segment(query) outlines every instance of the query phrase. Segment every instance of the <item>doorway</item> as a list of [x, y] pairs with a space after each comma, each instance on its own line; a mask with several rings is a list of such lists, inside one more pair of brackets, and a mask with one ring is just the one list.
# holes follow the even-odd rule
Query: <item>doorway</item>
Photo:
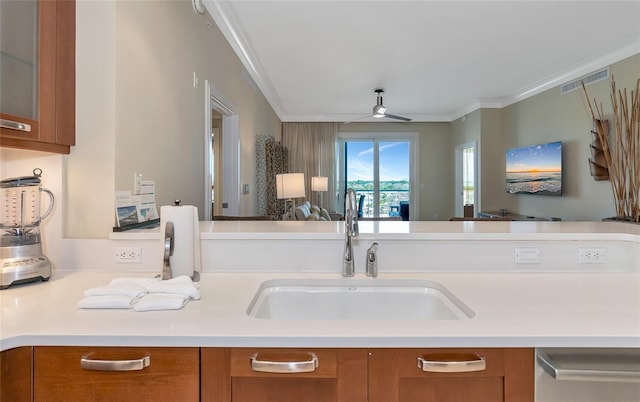
[[353, 188], [356, 193], [358, 201], [358, 214], [361, 218], [378, 219], [396, 219], [409, 220], [418, 216], [418, 200], [416, 188], [417, 179], [416, 164], [417, 136], [411, 133], [339, 133], [337, 155], [338, 187], [340, 191], [339, 205], [344, 205], [344, 194], [347, 188]]
[[455, 216], [465, 216], [465, 207], [471, 205], [473, 211], [472, 215], [476, 216], [479, 209], [478, 188], [477, 159], [477, 141], [472, 141], [455, 147]]
[[205, 161], [204, 165], [205, 173], [205, 201], [204, 220], [212, 220], [214, 215], [238, 215], [240, 198], [240, 162], [239, 117], [235, 111], [236, 107], [234, 103], [228, 99], [207, 80], [205, 80], [205, 122], [204, 139]]

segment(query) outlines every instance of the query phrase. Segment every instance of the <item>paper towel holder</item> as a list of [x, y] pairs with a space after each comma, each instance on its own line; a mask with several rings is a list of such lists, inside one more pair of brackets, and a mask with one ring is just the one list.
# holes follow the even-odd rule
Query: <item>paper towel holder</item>
[[165, 229], [164, 238], [165, 240], [164, 247], [163, 266], [161, 278], [163, 280], [172, 279], [171, 269], [170, 258], [173, 254], [174, 246], [174, 227], [173, 222], [169, 221], [170, 222], [166, 222]]

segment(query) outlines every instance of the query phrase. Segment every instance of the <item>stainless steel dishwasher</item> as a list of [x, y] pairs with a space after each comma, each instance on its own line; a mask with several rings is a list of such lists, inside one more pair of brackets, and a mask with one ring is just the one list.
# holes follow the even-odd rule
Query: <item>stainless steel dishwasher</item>
[[640, 402], [640, 348], [537, 348], [536, 353], [536, 402]]

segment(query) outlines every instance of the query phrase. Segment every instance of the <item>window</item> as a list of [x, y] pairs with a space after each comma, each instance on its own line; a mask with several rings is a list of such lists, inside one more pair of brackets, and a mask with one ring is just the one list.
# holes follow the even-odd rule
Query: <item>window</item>
[[417, 135], [407, 137], [406, 133], [401, 134], [389, 133], [342, 133], [339, 137], [337, 162], [339, 174], [339, 205], [344, 205], [344, 194], [347, 188], [353, 188], [359, 201], [363, 196], [361, 217], [370, 218], [399, 217], [408, 220], [409, 208], [414, 192], [411, 185], [415, 183], [414, 164], [415, 158], [413, 154], [416, 147]]

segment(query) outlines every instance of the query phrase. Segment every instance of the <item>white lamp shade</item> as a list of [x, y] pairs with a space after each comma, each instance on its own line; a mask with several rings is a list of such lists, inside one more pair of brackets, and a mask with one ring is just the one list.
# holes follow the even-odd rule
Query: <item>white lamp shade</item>
[[312, 191], [328, 191], [328, 177], [314, 176], [311, 180], [311, 187]]
[[288, 199], [292, 198], [305, 197], [304, 173], [286, 173], [284, 174], [276, 174], [277, 199]]

